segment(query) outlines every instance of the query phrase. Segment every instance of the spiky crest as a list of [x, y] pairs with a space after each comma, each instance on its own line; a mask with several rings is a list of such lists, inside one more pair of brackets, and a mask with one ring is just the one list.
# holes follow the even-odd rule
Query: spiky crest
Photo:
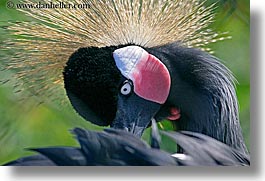
[[[5, 53], [4, 64], [5, 68], [15, 71], [15, 80], [21, 80], [32, 93], [39, 96], [42, 95], [57, 98], [63, 87], [63, 81], [62, 72], [66, 62], [71, 54], [80, 47], [87, 47], [92, 46], [99, 47], [112, 46], [128, 44], [134, 44], [145, 47], [153, 47], [170, 43], [177, 41], [187, 47], [199, 48], [207, 51], [211, 51], [208, 47], [209, 43], [224, 39], [217, 33], [209, 29], [209, 25], [213, 22], [214, 18], [213, 10], [215, 5], [204, 7], [204, 3], [197, 0], [94, 0], [65, 0], [64, 4], [87, 4], [86, 8], [80, 9], [43, 9], [31, 8], [19, 10], [36, 20], [33, 22], [28, 22], [12, 23], [7, 29], [7, 34], [14, 35], [2, 43], [3, 51], [7, 50], [13, 53]], [[21, 3], [28, 4], [37, 3], [33, 0], [22, 0]], [[42, 3], [50, 3], [50, 0], [43, 0]], [[59, 0], [54, 0], [53, 3], [59, 3]]]

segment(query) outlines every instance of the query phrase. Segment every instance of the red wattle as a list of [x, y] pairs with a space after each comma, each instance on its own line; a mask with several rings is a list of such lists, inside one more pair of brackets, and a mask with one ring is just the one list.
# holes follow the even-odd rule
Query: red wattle
[[157, 58], [149, 53], [149, 56], [139, 61], [133, 73], [134, 83], [134, 92], [141, 97], [147, 100], [148, 100], [161, 104], [165, 103], [169, 94], [171, 82], [170, 77], [168, 70], [164, 64]]
[[167, 117], [168, 120], [174, 121], [180, 119], [181, 116], [180, 111], [180, 110], [174, 107], [170, 109], [170, 116]]

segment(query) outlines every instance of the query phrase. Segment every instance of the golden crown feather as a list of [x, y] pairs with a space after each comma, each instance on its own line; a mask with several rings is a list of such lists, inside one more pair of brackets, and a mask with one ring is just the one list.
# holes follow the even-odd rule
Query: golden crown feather
[[[135, 44], [144, 47], [153, 47], [179, 41], [183, 46], [197, 48], [210, 52], [209, 44], [224, 39], [223, 34], [219, 34], [208, 27], [214, 20], [214, 15], [213, 11], [215, 4], [205, 7], [205, 3], [198, 0], [65, 0], [64, 4], [86, 4], [87, 8], [78, 9], [60, 8], [56, 9], [48, 8], [37, 9], [37, 8], [20, 9], [21, 12], [34, 19], [34, 22], [27, 22], [11, 23], [6, 30], [6, 34], [13, 35], [2, 43], [2, 51], [9, 51], [14, 52], [11, 54], [5, 53], [4, 62], [4, 68], [15, 72], [14, 76], [16, 80], [22, 80], [26, 88], [30, 90], [34, 95], [39, 95], [52, 96], [58, 98], [62, 95], [58, 92], [64, 93], [63, 89], [63, 78], [62, 73], [66, 62], [71, 54], [79, 48], [92, 46], [101, 47], [116, 45]], [[19, 3], [29, 4], [36, 3], [32, 0], [24, 0]], [[43, 4], [52, 2], [49, 0], [42, 0]], [[53, 3], [59, 3], [59, 0], [54, 0]]]

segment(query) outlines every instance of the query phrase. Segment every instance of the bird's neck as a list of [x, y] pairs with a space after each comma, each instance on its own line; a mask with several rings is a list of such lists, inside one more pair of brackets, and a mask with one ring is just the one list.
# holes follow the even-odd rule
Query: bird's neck
[[194, 107], [191, 113], [187, 114], [183, 113], [178, 125], [178, 129], [184, 130], [188, 130], [205, 134], [214, 138], [230, 146], [243, 152], [243, 153], [247, 153], [247, 149], [244, 140], [239, 120], [239, 117], [237, 108], [237, 104], [236, 99], [234, 103], [227, 107], [228, 101], [226, 97], [222, 100], [221, 96], [217, 98], [212, 98], [213, 100], [209, 102], [210, 98], [206, 98], [201, 102], [196, 103], [197, 107]]

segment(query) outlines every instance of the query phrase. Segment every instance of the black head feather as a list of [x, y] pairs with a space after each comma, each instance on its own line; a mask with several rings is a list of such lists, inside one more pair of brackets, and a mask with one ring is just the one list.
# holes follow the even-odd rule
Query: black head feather
[[63, 73], [64, 77], [65, 88], [68, 96], [73, 106], [81, 116], [90, 121], [96, 124], [104, 126], [109, 125], [114, 118], [116, 113], [118, 88], [119, 83], [121, 76], [120, 72], [116, 67], [112, 54], [117, 47], [106, 47], [102, 48], [94, 47], [89, 47], [87, 48], [80, 48], [70, 56]]

